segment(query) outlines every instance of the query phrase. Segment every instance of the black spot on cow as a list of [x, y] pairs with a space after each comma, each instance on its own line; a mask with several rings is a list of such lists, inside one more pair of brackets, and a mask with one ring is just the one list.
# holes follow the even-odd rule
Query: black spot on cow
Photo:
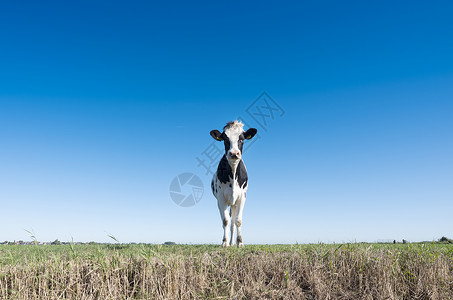
[[231, 182], [229, 185], [230, 189], [232, 186]]
[[247, 172], [245, 168], [245, 165], [242, 160], [241, 160], [237, 168], [236, 175], [237, 178], [236, 178], [238, 182], [240, 187], [243, 188], [247, 187], [248, 181], [248, 177]]
[[[228, 161], [225, 154], [220, 161], [218, 166], [217, 173], [217, 177], [219, 181], [226, 184], [227, 183], [233, 178], [233, 175], [231, 167], [228, 162]], [[236, 178], [235, 178], [238, 182], [240, 187], [246, 187], [247, 185], [248, 179], [247, 172], [245, 168], [245, 166], [242, 160], [241, 160], [238, 165], [237, 169], [236, 170]]]
[[225, 150], [225, 154], [229, 151], [231, 144], [229, 138], [225, 138], [224, 141]]

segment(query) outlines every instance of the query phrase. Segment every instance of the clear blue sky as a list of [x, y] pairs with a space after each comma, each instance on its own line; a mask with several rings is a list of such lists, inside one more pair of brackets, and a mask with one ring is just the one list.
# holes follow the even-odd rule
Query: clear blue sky
[[[209, 189], [210, 179], [194, 160], [212, 141], [208, 131], [222, 128], [225, 123], [246, 112], [248, 106], [265, 90], [285, 110], [285, 114], [269, 123], [267, 133], [249, 118], [249, 122], [258, 128], [261, 137], [244, 155], [250, 179], [243, 224], [244, 243], [268, 243], [373, 241], [384, 239], [433, 240], [445, 235], [453, 238], [453, 119], [453, 6], [450, 1], [385, 1], [373, 2], [303, 1], [271, 3], [260, 1], [162, 1], [158, 3], [113, 1], [47, 1], [9, 2], [0, 5], [0, 240], [31, 240], [25, 230], [33, 229], [39, 240], [109, 241], [107, 232], [123, 242], [221, 243], [222, 230], [216, 202]], [[195, 172], [203, 181], [207, 190], [199, 203], [191, 208], [181, 208], [171, 201], [168, 191], [171, 180], [182, 172]]]

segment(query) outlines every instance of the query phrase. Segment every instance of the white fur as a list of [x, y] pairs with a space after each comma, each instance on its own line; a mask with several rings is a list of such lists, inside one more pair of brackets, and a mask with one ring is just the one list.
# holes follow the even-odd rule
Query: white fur
[[226, 130], [225, 128], [225, 133], [229, 139], [230, 141], [230, 148], [227, 154], [227, 158], [234, 172], [240, 160], [230, 160], [229, 153], [231, 152], [236, 153], [240, 153], [239, 148], [238, 142], [239, 140], [239, 136], [244, 132], [243, 128], [244, 124], [240, 122], [236, 121], [234, 121]]

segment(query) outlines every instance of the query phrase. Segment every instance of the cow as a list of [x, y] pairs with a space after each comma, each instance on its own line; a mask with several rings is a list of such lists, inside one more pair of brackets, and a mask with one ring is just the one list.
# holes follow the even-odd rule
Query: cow
[[[224, 142], [225, 152], [220, 161], [216, 172], [213, 177], [211, 184], [212, 191], [217, 200], [219, 211], [221, 216], [224, 233], [222, 244], [223, 247], [232, 246], [233, 242], [234, 228], [237, 227], [237, 237], [236, 241], [238, 248], [243, 246], [241, 231], [243, 209], [246, 198], [246, 194], [248, 186], [248, 179], [246, 167], [242, 159], [242, 154], [244, 141], [253, 138], [258, 130], [252, 127], [245, 132], [243, 128], [244, 124], [236, 120], [232, 122], [228, 122], [221, 132], [217, 130], [213, 130], [209, 133], [215, 140]], [[227, 230], [230, 229], [231, 236]], [[230, 211], [227, 210], [230, 205]]]

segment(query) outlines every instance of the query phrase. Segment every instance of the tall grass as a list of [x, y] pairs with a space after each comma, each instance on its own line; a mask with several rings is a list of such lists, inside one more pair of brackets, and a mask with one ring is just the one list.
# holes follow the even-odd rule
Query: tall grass
[[153, 245], [72, 245], [0, 246], [0, 299], [232, 299], [429, 299], [453, 299], [453, 244], [418, 244], [396, 245], [362, 244], [327, 245], [249, 245], [242, 248], [225, 249], [212, 245], [171, 246]]

